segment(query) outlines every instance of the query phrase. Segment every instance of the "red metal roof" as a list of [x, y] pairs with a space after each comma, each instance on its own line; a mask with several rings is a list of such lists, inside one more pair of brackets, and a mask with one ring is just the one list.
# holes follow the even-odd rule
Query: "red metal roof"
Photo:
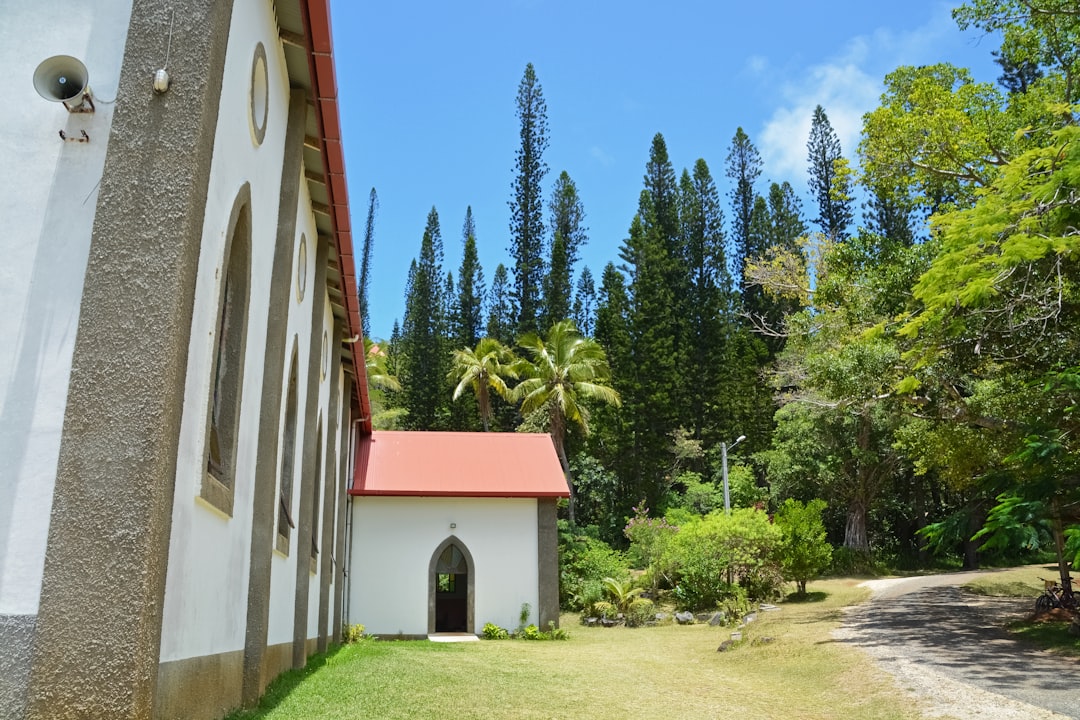
[[359, 437], [351, 495], [487, 497], [569, 497], [569, 490], [551, 437], [546, 434], [391, 431], [375, 431], [371, 435]]

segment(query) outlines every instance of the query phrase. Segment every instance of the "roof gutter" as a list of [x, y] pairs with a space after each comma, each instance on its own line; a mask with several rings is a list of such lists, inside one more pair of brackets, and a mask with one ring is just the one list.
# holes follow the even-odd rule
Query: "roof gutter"
[[329, 7], [329, 0], [299, 0], [305, 29], [305, 36], [316, 118], [322, 150], [323, 171], [326, 178], [334, 241], [339, 261], [348, 337], [357, 339], [351, 355], [356, 380], [354, 414], [360, 418], [359, 427], [367, 435], [372, 431], [370, 404], [366, 374], [364, 346], [360, 340], [363, 335], [359, 313], [356, 273], [338, 102]]

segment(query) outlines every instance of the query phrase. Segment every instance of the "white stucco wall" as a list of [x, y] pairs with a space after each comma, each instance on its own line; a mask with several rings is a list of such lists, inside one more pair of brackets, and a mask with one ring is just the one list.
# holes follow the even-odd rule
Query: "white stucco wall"
[[[288, 106], [288, 79], [272, 7], [264, 0], [236, 0], [228, 43], [198, 272], [179, 451], [160, 655], [163, 662], [242, 649], [245, 641], [248, 576], [254, 477], [274, 240], [277, 230], [280, 181]], [[224, 248], [231, 211], [243, 183], [250, 183], [252, 226], [250, 292], [242, 395], [236, 460], [233, 516], [228, 518], [198, 499], [205, 466], [205, 432], [218, 311], [219, 285], [223, 278]], [[269, 81], [269, 108], [262, 145], [256, 144], [249, 122], [249, 99], [254, 51], [259, 41], [265, 46]]]
[[478, 633], [487, 621], [509, 628], [516, 627], [522, 602], [533, 607], [531, 621], [536, 622], [539, 602], [537, 560], [538, 546], [536, 499], [525, 498], [425, 498], [353, 497], [352, 521], [353, 525], [347, 590], [349, 623], [364, 623], [369, 633], [388, 636], [400, 633], [411, 635], [428, 633], [428, 569], [433, 553], [451, 534], [457, 537], [473, 556], [475, 577], [475, 628]]
[[[319, 634], [319, 611], [321, 599], [322, 571], [322, 553], [331, 551], [332, 547], [325, 547], [322, 540], [324, 524], [328, 520], [325, 515], [326, 475], [328, 464], [333, 461], [333, 448], [337, 446], [334, 442], [338, 427], [329, 425], [330, 412], [332, 371], [330, 364], [332, 353], [334, 319], [329, 294], [324, 291], [322, 297], [323, 306], [322, 329], [319, 333], [319, 356], [316, 360], [320, 367], [319, 402], [322, 433], [321, 446], [317, 449], [320, 459], [318, 464], [319, 472], [315, 480], [318, 488], [316, 495], [318, 521], [315, 531], [316, 542], [320, 553], [316, 559], [316, 573], [311, 575], [308, 591], [308, 638], [316, 638]], [[321, 340], [325, 335], [325, 343]], [[333, 521], [332, 514], [329, 519]]]
[[[82, 290], [100, 180], [106, 154], [131, 7], [131, 0], [41, 0], [4, 3], [0, 15], [0, 96], [5, 104], [0, 129], [0, 216], [5, 222], [0, 244], [0, 459], [0, 614], [37, 614], [58, 455]], [[57, 54], [75, 56], [86, 65], [97, 109], [94, 114], [69, 114], [60, 103], [48, 102], [37, 95], [31, 79], [40, 61]], [[88, 143], [63, 142], [59, 130], [76, 137], [84, 129], [92, 140]]]
[[[306, 183], [301, 183], [297, 210], [297, 229], [292, 258], [290, 305], [287, 334], [288, 340], [283, 376], [279, 428], [284, 426], [290, 365], [294, 346], [297, 354], [297, 431], [295, 445], [290, 514], [299, 526], [300, 508], [300, 491], [304, 469], [302, 463], [306, 433], [316, 433], [316, 425], [304, 428], [309, 367], [311, 362], [319, 362], [318, 358], [312, 359], [307, 356], [310, 347], [312, 307], [316, 294], [311, 289], [314, 283], [315, 272], [317, 227], [309, 206], [311, 202]], [[273, 645], [292, 642], [295, 618], [296, 594], [296, 562], [299, 557], [305, 564], [309, 562], [309, 538], [298, 538], [298, 528], [290, 532], [290, 543], [288, 556], [273, 552], [270, 594], [268, 644]], [[301, 300], [296, 292], [299, 249], [302, 237], [306, 240], [307, 267], [304, 294]], [[276, 494], [280, 493], [280, 466], [283, 443], [279, 442]]]

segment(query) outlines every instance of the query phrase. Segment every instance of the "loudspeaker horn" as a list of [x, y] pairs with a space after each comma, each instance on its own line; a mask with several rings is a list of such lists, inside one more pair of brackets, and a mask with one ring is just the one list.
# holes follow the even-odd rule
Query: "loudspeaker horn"
[[40, 63], [34, 73], [33, 80], [34, 86], [39, 95], [45, 99], [54, 102], [63, 102], [70, 112], [83, 111], [84, 95], [89, 95], [88, 80], [88, 72], [84, 64], [76, 58], [65, 55], [55, 55]]

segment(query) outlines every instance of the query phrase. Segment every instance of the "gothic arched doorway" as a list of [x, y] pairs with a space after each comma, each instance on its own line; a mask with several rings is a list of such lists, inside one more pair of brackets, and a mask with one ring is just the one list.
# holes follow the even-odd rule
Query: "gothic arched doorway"
[[474, 597], [475, 575], [471, 555], [463, 543], [451, 535], [433, 553], [429, 567], [429, 598], [428, 633], [454, 632], [474, 633]]

